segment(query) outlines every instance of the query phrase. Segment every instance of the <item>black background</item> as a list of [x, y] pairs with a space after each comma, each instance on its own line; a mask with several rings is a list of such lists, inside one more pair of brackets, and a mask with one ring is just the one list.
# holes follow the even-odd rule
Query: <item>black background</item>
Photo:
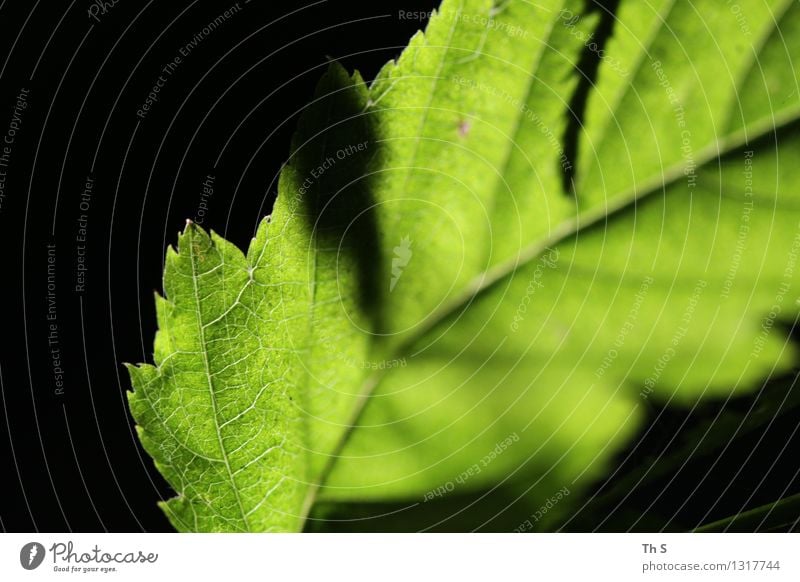
[[[155, 501], [172, 495], [137, 441], [124, 396], [130, 384], [121, 362], [150, 361], [155, 323], [152, 293], [159, 288], [164, 251], [190, 217], [244, 247], [274, 198], [276, 175], [287, 155], [297, 113], [312, 97], [315, 85], [331, 58], [372, 78], [385, 61], [395, 57], [423, 22], [399, 18], [399, 11], [431, 10], [438, 2], [409, 0], [360, 3], [344, 0], [293, 3], [252, 0], [198, 45], [169, 78], [154, 107], [142, 121], [136, 115], [165, 65], [203, 28], [235, 3], [194, 0], [120, 0], [96, 21], [89, 17], [90, 0], [0, 0], [0, 134], [8, 128], [19, 91], [29, 89], [28, 105], [14, 146], [0, 216], [2, 243], [2, 324], [0, 444], [0, 529], [7, 531], [170, 531]], [[717, 417], [721, 405], [710, 404], [692, 412], [653, 410], [653, 428], [620, 457], [621, 469], [613, 480], [595, 487], [611, 500], [589, 509], [572, 522], [570, 529], [684, 529], [800, 491], [796, 432], [800, 419], [797, 408], [786, 408], [768, 427], [738, 436], [723, 454], [694, 455], [688, 464], [640, 488], [625, 486], [624, 475], [672, 450]], [[314, 525], [318, 529], [419, 529], [444, 519], [437, 529], [469, 529], [495, 515], [487, 529], [511, 529], [526, 508], [507, 507], [500, 490], [477, 503], [473, 522], [461, 515], [447, 519], [475, 499], [455, 498], [422, 516], [406, 511], [388, 519]], [[721, 411], [737, 420], [794, 385], [791, 378], [768, 385], [759, 397], [732, 401]], [[78, 216], [88, 215], [85, 289], [76, 291]], [[48, 321], [48, 245], [55, 245], [55, 321]], [[206, 216], [198, 217], [203, 183], [213, 173], [216, 185]], [[80, 210], [81, 195], [87, 176], [95, 180], [89, 210]], [[57, 348], [64, 380], [63, 394], [57, 394], [52, 348]], [[365, 516], [387, 513], [392, 507], [362, 506], [344, 511]], [[57, 343], [48, 342], [52, 323], [57, 326]]]

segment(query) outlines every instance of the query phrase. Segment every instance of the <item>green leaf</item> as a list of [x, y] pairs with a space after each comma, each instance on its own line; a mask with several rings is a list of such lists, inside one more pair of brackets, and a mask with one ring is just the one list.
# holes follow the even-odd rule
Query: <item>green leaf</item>
[[[713, 480], [708, 468], [724, 466], [725, 454], [730, 451], [752, 450], [752, 440], [758, 438], [759, 443], [772, 426], [782, 420], [792, 427], [791, 416], [800, 404], [800, 392], [794, 387], [796, 376], [767, 383], [753, 395], [733, 400], [716, 401], [706, 400], [702, 407], [681, 408], [675, 407], [672, 411], [676, 417], [662, 423], [668, 425], [660, 428], [657, 422], [669, 417], [660, 408], [656, 414], [658, 421], [646, 430], [658, 444], [648, 446], [641, 442], [636, 444], [638, 462], [627, 455], [624, 463], [615, 470], [610, 483], [604, 483], [600, 491], [581, 504], [580, 508], [564, 525], [575, 532], [586, 529], [597, 515], [603, 515], [602, 528], [607, 531], [628, 531], [633, 521], [638, 529], [648, 528], [641, 520], [643, 508], [631, 508], [631, 499], [640, 498], [646, 507], [652, 503], [652, 496], [638, 491], [665, 491], [664, 485], [680, 477], [701, 472], [703, 476], [698, 485]], [[671, 529], [680, 526], [670, 523]]]
[[778, 530], [787, 529], [791, 532], [791, 526], [795, 526], [800, 518], [800, 495], [794, 495], [768, 504], [703, 526], [694, 531], [701, 532], [745, 532]]
[[[131, 406], [145, 447], [179, 495], [164, 507], [178, 530], [289, 531], [300, 529], [316, 501], [404, 500], [420, 505], [458, 489], [462, 494], [503, 484], [543, 505], [561, 490], [568, 490], [543, 523], [567, 511], [585, 485], [606, 472], [611, 458], [637, 430], [649, 401], [688, 403], [752, 389], [758, 380], [791, 367], [797, 352], [774, 323], [796, 317], [799, 205], [793, 200], [800, 140], [795, 129], [800, 106], [792, 59], [800, 58], [800, 5], [786, 0], [739, 0], [748, 28], [724, 2], [622, 1], [583, 114], [568, 109], [581, 85], [578, 62], [601, 49], [590, 38], [602, 17], [578, 0], [551, 0], [542, 6], [522, 1], [446, 0], [425, 31], [369, 85], [333, 66], [299, 125], [271, 221], [263, 223], [246, 256], [221, 239], [190, 224], [167, 259], [154, 357], [156, 365], [133, 368]], [[564, 138], [576, 114], [583, 122], [575, 160], [567, 158]], [[573, 163], [574, 193], [563, 187]]]
[[[363, 357], [366, 339], [356, 326], [369, 324], [358, 299], [355, 258], [331, 243], [331, 233], [340, 232], [336, 206], [319, 195], [319, 185], [298, 177], [313, 172], [325, 175], [328, 188], [344, 182], [368, 151], [355, 149], [346, 168], [330, 175], [322, 168], [344, 133], [365, 131], [360, 122], [340, 124], [309, 145], [304, 141], [333, 120], [331, 110], [337, 110], [341, 119], [346, 119], [352, 107], [364, 107], [363, 81], [350, 79], [335, 66], [320, 83], [320, 94], [329, 96], [308, 111], [295, 138], [293, 164], [285, 168], [280, 181], [281, 196], [271, 217], [262, 222], [246, 256], [225, 240], [190, 223], [179, 237], [177, 250], [168, 250], [164, 276], [165, 299], [157, 298], [159, 329], [155, 343], [154, 366], [129, 367], [135, 391], [130, 396], [131, 412], [138, 423], [142, 443], [179, 496], [163, 505], [176, 529], [196, 531], [292, 531], [302, 527], [308, 493], [319, 474], [317, 453], [333, 446], [341, 431], [336, 425], [348, 414], [355, 396], [337, 388], [337, 383], [357, 385], [364, 371], [348, 363]], [[340, 346], [333, 361], [326, 346], [334, 342]], [[324, 219], [312, 219], [326, 203], [328, 210]], [[305, 196], [286, 194], [303, 186]], [[352, 234], [361, 235], [364, 229], [352, 228]]]

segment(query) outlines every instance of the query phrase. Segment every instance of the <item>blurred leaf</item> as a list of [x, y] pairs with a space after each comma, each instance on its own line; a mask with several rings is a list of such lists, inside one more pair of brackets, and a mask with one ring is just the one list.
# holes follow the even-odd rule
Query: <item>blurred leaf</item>
[[797, 526], [800, 516], [800, 495], [794, 495], [754, 509], [703, 526], [694, 531], [701, 532], [745, 532], [779, 530], [790, 530]]

